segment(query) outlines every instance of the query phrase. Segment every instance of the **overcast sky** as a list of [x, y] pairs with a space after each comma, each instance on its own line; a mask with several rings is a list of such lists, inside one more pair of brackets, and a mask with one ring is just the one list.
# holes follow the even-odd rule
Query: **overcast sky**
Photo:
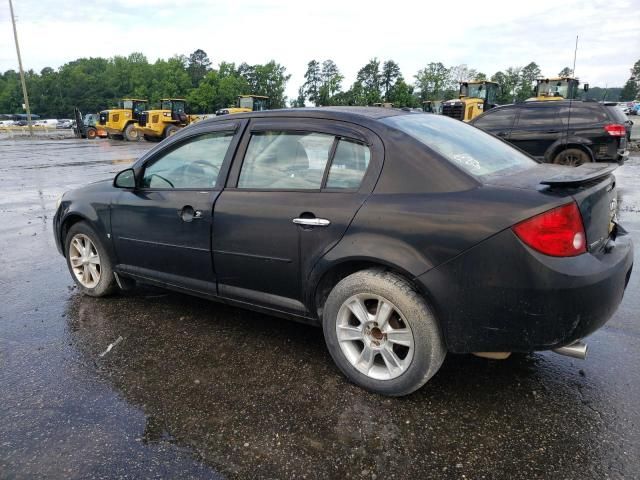
[[[398, 61], [405, 79], [413, 83], [415, 73], [429, 62], [442, 62], [447, 66], [465, 64], [489, 75], [511, 66], [521, 66], [535, 60], [545, 76], [556, 75], [563, 67], [572, 65], [575, 36], [580, 36], [576, 72], [582, 81], [595, 86], [622, 86], [629, 76], [629, 69], [640, 57], [640, 0], [608, 0], [414, 1], [400, 0], [383, 2], [351, 0], [326, 0], [311, 2], [300, 0], [239, 0], [227, 1], [205, 0], [120, 0], [98, 1], [46, 0], [14, 0], [24, 67], [39, 71], [46, 66], [57, 67], [78, 57], [125, 55], [139, 50], [152, 61], [178, 54], [188, 54], [199, 48], [205, 50], [215, 66], [221, 61], [263, 63], [273, 59], [284, 65], [292, 76], [287, 88], [288, 97], [295, 97], [309, 60], [333, 58], [346, 78], [343, 87], [348, 88], [359, 69], [372, 57]], [[0, 71], [17, 68], [8, 3], [0, 2]]]

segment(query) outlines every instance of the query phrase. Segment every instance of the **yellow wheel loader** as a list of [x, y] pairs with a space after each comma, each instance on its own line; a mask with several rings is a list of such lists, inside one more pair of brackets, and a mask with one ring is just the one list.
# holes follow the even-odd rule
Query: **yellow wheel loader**
[[256, 111], [261, 111], [268, 110], [269, 96], [251, 95], [239, 95], [235, 106], [221, 109], [215, 112], [217, 116], [221, 115], [241, 113]]
[[[569, 99], [575, 99], [577, 95], [579, 83], [579, 79], [572, 77], [555, 77], [553, 78], [540, 78], [536, 80], [535, 97], [531, 97], [526, 101], [555, 101]], [[589, 85], [584, 83], [583, 89], [586, 93], [588, 91]]]
[[144, 111], [139, 117], [136, 129], [139, 135], [143, 135], [144, 139], [148, 141], [159, 141], [174, 134], [182, 128], [201, 119], [198, 115], [186, 115], [186, 103], [184, 99], [176, 98], [161, 99], [160, 109]]
[[442, 114], [454, 118], [467, 122], [471, 120], [485, 111], [496, 106], [497, 91], [499, 87], [497, 83], [488, 81], [471, 81], [467, 82], [460, 82], [459, 93], [459, 98], [442, 102]]
[[139, 117], [147, 107], [147, 100], [127, 98], [120, 101], [117, 108], [101, 111], [99, 114], [99, 126], [105, 130], [110, 138], [121, 138], [128, 141], [134, 141], [138, 140], [138, 134], [136, 128]]

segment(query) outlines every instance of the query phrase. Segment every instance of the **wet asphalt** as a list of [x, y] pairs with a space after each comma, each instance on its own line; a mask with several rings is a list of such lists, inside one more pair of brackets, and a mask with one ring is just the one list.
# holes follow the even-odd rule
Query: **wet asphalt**
[[[588, 338], [590, 356], [585, 362], [547, 352], [513, 356], [505, 361], [491, 361], [467, 355], [449, 355], [439, 373], [422, 389], [406, 398], [392, 399], [370, 394], [348, 383], [332, 364], [319, 329], [162, 290], [142, 287], [126, 294], [100, 300], [79, 295], [53, 241], [51, 222], [57, 197], [66, 190], [116, 174], [153, 145], [100, 140], [0, 139], [0, 478], [402, 478], [531, 479], [638, 478], [640, 470], [640, 275], [633, 275], [622, 304], [608, 325]], [[636, 156], [617, 171], [621, 221], [640, 247], [640, 157]], [[99, 356], [121, 336], [122, 340], [103, 356]]]

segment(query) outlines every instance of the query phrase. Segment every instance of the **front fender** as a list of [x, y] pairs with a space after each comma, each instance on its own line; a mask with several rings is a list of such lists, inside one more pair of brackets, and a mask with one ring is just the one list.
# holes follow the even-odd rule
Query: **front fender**
[[64, 198], [59, 208], [54, 217], [54, 229], [56, 244], [61, 254], [65, 256], [64, 246], [66, 233], [71, 225], [79, 221], [84, 221], [96, 231], [100, 240], [110, 256], [115, 259], [114, 254], [113, 245], [110, 236], [111, 231], [110, 218], [110, 198], [102, 198], [98, 195], [95, 200], [88, 202], [78, 201], [78, 199], [70, 199]]

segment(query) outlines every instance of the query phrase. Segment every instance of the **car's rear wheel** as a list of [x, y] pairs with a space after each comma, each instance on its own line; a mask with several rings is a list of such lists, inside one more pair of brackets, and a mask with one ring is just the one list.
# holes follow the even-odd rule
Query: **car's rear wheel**
[[446, 350], [440, 329], [433, 314], [425, 301], [405, 279], [391, 272], [379, 270], [364, 270], [346, 277], [335, 286], [327, 298], [323, 312], [323, 325], [326, 344], [333, 359], [342, 372], [353, 382], [371, 391], [386, 395], [397, 396], [409, 394], [424, 385], [439, 369], [446, 355]]
[[578, 148], [569, 148], [558, 153], [555, 157], [553, 161], [554, 164], [557, 164], [576, 167], [585, 163], [591, 162], [591, 158], [585, 151]]
[[113, 272], [112, 262], [95, 231], [85, 222], [78, 222], [70, 228], [65, 240], [66, 256], [68, 268], [79, 290], [83, 293], [90, 296], [99, 297], [111, 294], [116, 290], [117, 284]]

